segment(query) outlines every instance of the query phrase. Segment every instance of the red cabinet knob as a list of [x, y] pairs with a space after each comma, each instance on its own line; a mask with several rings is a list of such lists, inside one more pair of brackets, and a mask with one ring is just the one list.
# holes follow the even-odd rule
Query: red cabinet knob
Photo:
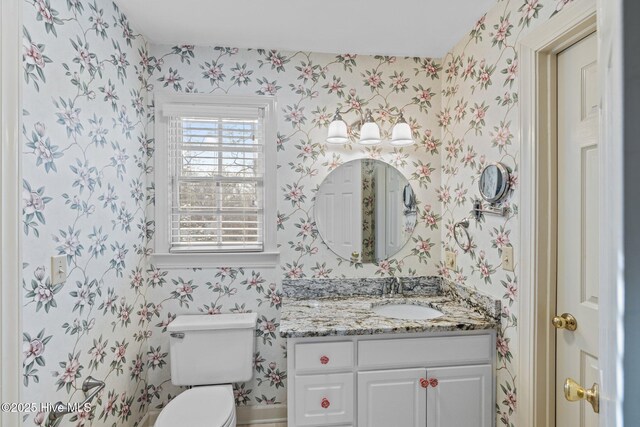
[[431, 378], [427, 379], [423, 378], [420, 378], [419, 383], [420, 381], [420, 386], [423, 388], [427, 388], [430, 386], [433, 388], [437, 387], [439, 383], [437, 379], [435, 378]]
[[328, 399], [327, 398], [323, 398], [321, 402], [322, 409], [323, 408], [327, 409], [330, 405], [330, 403]]
[[320, 362], [321, 364], [325, 365], [329, 363], [329, 357], [328, 357], [324, 355], [322, 357], [321, 355]]

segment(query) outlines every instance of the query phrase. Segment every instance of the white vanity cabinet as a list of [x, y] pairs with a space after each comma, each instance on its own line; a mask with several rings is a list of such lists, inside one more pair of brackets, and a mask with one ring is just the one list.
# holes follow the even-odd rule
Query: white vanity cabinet
[[427, 375], [438, 380], [438, 386], [427, 391], [427, 427], [461, 427], [466, 426], [491, 427], [495, 418], [495, 413], [493, 401], [493, 368], [491, 364], [434, 368], [427, 370]]
[[377, 427], [493, 427], [495, 422], [494, 400], [495, 392], [494, 368], [495, 331], [469, 331], [457, 333], [417, 333], [330, 337], [288, 338], [288, 426]]
[[358, 373], [358, 425], [372, 427], [404, 426], [409, 427], [424, 427], [426, 422], [427, 405], [426, 407], [427, 389], [420, 386], [420, 381], [426, 377], [426, 369], [422, 368], [415, 369], [398, 369], [375, 371], [364, 371]]

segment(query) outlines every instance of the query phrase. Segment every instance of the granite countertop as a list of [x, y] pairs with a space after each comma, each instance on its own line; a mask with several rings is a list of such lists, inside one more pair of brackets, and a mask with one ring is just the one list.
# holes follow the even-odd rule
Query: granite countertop
[[[362, 335], [420, 332], [436, 332], [497, 329], [499, 322], [498, 317], [487, 312], [464, 302], [458, 297], [450, 293], [440, 294], [425, 295], [400, 296], [384, 298], [378, 295], [355, 295], [331, 297], [305, 298], [285, 298], [283, 302], [280, 325], [280, 335], [285, 338], [304, 337]], [[444, 315], [437, 318], [426, 320], [416, 320], [396, 319], [378, 315], [370, 310], [373, 306], [383, 304], [397, 304], [399, 303], [425, 305], [441, 311]]]

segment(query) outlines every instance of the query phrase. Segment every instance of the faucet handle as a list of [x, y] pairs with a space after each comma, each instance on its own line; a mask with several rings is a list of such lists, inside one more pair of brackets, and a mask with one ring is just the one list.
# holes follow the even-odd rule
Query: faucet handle
[[394, 276], [392, 280], [393, 280], [392, 285], [391, 283], [392, 289], [395, 287], [395, 293], [403, 295], [403, 284], [401, 278], [397, 276]]

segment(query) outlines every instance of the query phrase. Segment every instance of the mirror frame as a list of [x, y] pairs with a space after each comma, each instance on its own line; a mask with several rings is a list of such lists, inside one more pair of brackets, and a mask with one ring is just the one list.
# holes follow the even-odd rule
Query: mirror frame
[[[510, 188], [510, 184], [509, 182], [510, 176], [508, 168], [504, 164], [500, 162], [496, 162], [488, 165], [484, 167], [480, 175], [480, 179], [478, 181], [478, 187], [481, 197], [486, 201], [492, 204], [500, 203], [507, 195]], [[488, 195], [483, 192], [482, 185], [482, 178], [487, 170], [492, 167], [496, 167], [502, 179], [502, 185], [494, 195]]]

